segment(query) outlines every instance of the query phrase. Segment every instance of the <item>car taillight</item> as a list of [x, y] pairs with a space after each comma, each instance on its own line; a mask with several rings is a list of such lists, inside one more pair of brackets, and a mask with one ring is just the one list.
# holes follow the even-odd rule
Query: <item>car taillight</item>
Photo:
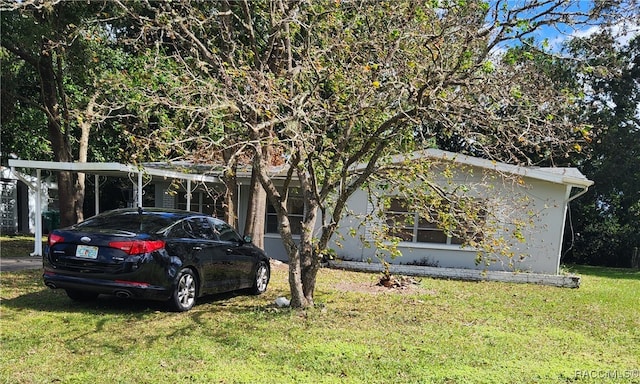
[[165, 242], [161, 240], [149, 240], [145, 241], [141, 240], [135, 240], [131, 241], [118, 241], [110, 242], [108, 246], [119, 249], [130, 255], [142, 254], [151, 252], [164, 248]]
[[63, 240], [65, 239], [61, 236], [54, 233], [50, 233], [48, 237], [48, 244], [50, 247], [57, 243], [65, 241]]

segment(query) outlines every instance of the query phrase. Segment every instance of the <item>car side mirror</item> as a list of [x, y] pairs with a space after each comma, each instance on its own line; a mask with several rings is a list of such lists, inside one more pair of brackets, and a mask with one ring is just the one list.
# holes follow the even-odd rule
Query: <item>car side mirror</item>
[[252, 241], [252, 237], [249, 235], [245, 235], [243, 238], [243, 242], [246, 243], [251, 243]]

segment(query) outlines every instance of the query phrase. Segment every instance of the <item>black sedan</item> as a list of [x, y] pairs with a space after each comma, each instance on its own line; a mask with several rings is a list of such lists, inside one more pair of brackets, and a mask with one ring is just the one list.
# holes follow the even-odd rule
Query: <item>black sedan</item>
[[154, 208], [120, 209], [99, 214], [71, 227], [54, 230], [49, 234], [47, 250], [43, 258], [44, 282], [48, 287], [65, 289], [70, 298], [76, 300], [88, 300], [96, 298], [100, 293], [121, 297], [168, 301], [176, 311], [186, 311], [192, 308], [197, 298], [209, 294], [248, 289], [254, 294], [260, 294], [266, 291], [270, 276], [269, 259], [263, 251], [252, 244], [249, 237], [242, 238], [231, 226], [223, 221], [195, 212]]

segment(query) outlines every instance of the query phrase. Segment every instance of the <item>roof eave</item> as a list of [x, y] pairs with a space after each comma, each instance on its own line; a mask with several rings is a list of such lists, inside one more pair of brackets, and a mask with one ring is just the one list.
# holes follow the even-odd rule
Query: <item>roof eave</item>
[[[578, 186], [579, 187], [589, 187], [595, 183], [585, 177], [577, 177], [560, 173], [549, 172], [546, 168], [534, 168], [508, 164], [499, 162], [446, 151], [435, 149], [428, 149], [424, 151], [424, 157], [445, 160], [486, 169], [518, 175], [524, 177], [545, 181], [558, 184]], [[415, 153], [411, 158], [416, 158]]]

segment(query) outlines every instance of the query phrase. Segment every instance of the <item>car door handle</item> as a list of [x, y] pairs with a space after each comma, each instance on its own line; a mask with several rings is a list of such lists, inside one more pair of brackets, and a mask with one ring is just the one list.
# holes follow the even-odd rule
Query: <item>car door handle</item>
[[194, 246], [193, 249], [193, 250], [197, 251], [202, 250], [202, 247], [198, 246]]
[[227, 248], [226, 251], [227, 254], [230, 254], [234, 251], [230, 248]]

